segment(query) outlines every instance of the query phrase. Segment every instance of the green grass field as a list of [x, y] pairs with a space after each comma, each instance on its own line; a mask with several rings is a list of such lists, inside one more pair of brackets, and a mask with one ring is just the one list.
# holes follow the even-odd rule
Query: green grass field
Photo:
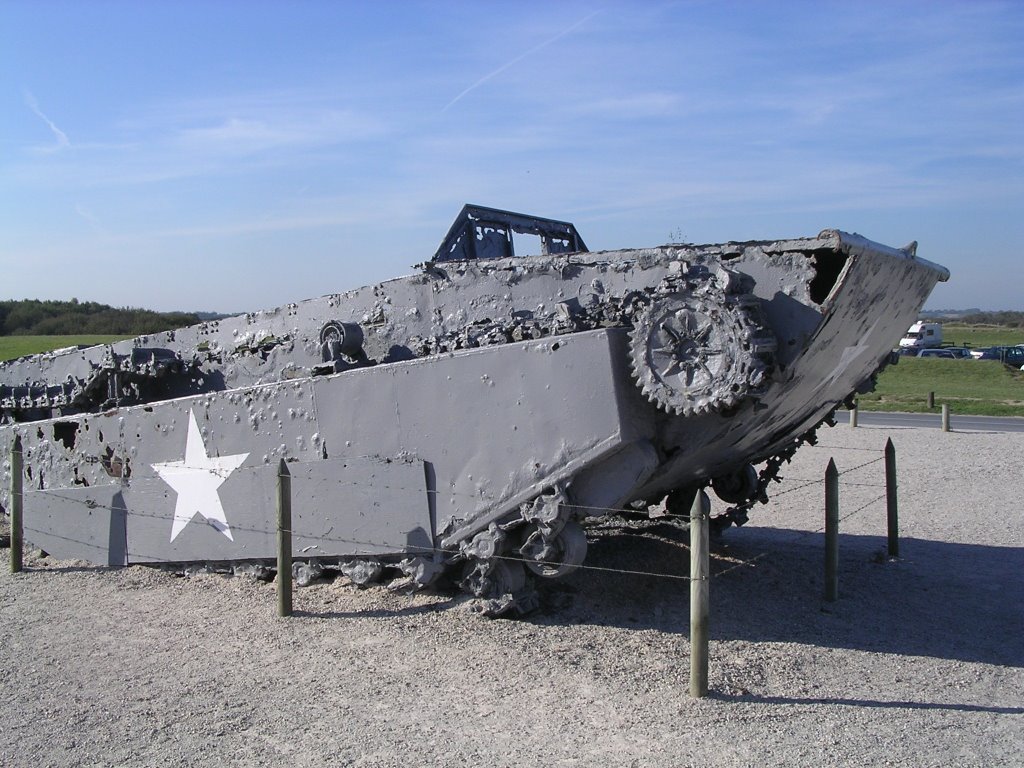
[[90, 335], [86, 336], [0, 336], [0, 361], [9, 360], [23, 356], [78, 345], [92, 345], [109, 343], [131, 337], [100, 335]]
[[993, 346], [1011, 346], [1024, 343], [1024, 329], [1015, 329], [1006, 327], [978, 325], [968, 326], [950, 323], [943, 325], [943, 341], [954, 346], [968, 346], [974, 348]]
[[[863, 410], [915, 412], [937, 412], [943, 404], [948, 404], [952, 413], [1000, 416], [1024, 416], [1024, 372], [1013, 370], [996, 361], [959, 360], [931, 358], [901, 358], [897, 365], [888, 367], [880, 376], [876, 390], [857, 399]], [[934, 392], [936, 408], [927, 408], [928, 392]]]
[[[859, 397], [859, 406], [865, 410], [884, 411], [925, 412], [938, 411], [945, 402], [953, 412], [973, 415], [1024, 416], [1024, 375], [995, 361], [957, 360], [932, 358], [922, 359], [903, 357], [897, 365], [888, 367], [880, 377], [875, 392]], [[976, 348], [991, 346], [1008, 346], [1024, 343], [1024, 330], [997, 326], [947, 324], [943, 325], [943, 339], [946, 344]], [[933, 410], [927, 407], [928, 392], [934, 392], [936, 406]]]

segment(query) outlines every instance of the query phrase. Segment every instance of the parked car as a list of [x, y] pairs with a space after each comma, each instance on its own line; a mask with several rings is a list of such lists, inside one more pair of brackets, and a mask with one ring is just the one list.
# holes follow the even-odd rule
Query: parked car
[[[996, 346], [978, 350], [972, 350], [972, 355], [975, 359], [988, 360], [998, 360], [1007, 365], [1017, 368], [1024, 366], [1024, 347], [1016, 346]], [[981, 351], [980, 355], [974, 354]]]
[[916, 356], [921, 357], [945, 358], [952, 359], [971, 359], [971, 351], [965, 348], [947, 347], [942, 348], [938, 348], [922, 349]]

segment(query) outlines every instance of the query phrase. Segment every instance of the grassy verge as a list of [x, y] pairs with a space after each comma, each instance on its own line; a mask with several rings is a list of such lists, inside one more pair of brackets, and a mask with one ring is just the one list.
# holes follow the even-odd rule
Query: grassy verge
[[943, 341], [954, 346], [968, 346], [974, 348], [992, 346], [1011, 346], [1024, 343], [1024, 329], [1017, 329], [998, 326], [974, 325], [959, 325], [950, 323], [943, 325]]
[[[931, 358], [902, 358], [897, 365], [889, 367], [880, 375], [875, 392], [858, 397], [862, 410], [916, 412], [937, 412], [943, 403], [948, 404], [953, 413], [1000, 416], [1024, 416], [1024, 373], [1012, 370], [996, 361], [955, 360]], [[927, 394], [934, 391], [936, 408], [927, 408]]]
[[9, 360], [24, 356], [77, 345], [92, 345], [109, 343], [127, 338], [122, 335], [70, 335], [66, 336], [0, 336], [0, 361]]

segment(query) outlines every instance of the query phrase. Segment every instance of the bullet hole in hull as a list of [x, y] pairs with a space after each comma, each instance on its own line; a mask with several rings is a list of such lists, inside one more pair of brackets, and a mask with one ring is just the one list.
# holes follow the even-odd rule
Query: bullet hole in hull
[[66, 449], [70, 450], [74, 449], [79, 426], [77, 422], [55, 422], [53, 425], [53, 435], [54, 439], [61, 442]]

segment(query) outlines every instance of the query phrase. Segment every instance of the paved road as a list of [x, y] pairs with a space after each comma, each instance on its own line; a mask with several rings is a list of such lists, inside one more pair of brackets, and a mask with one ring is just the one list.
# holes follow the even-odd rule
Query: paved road
[[[908, 427], [921, 428], [941, 428], [941, 415], [937, 413], [933, 414], [909, 413], [872, 412], [860, 411], [857, 424], [868, 426]], [[1024, 432], [1024, 417], [996, 417], [961, 415], [952, 412], [950, 419], [950, 429], [955, 430], [1001, 432]], [[837, 422], [848, 425], [849, 414], [845, 411], [839, 411], [836, 415]]]

